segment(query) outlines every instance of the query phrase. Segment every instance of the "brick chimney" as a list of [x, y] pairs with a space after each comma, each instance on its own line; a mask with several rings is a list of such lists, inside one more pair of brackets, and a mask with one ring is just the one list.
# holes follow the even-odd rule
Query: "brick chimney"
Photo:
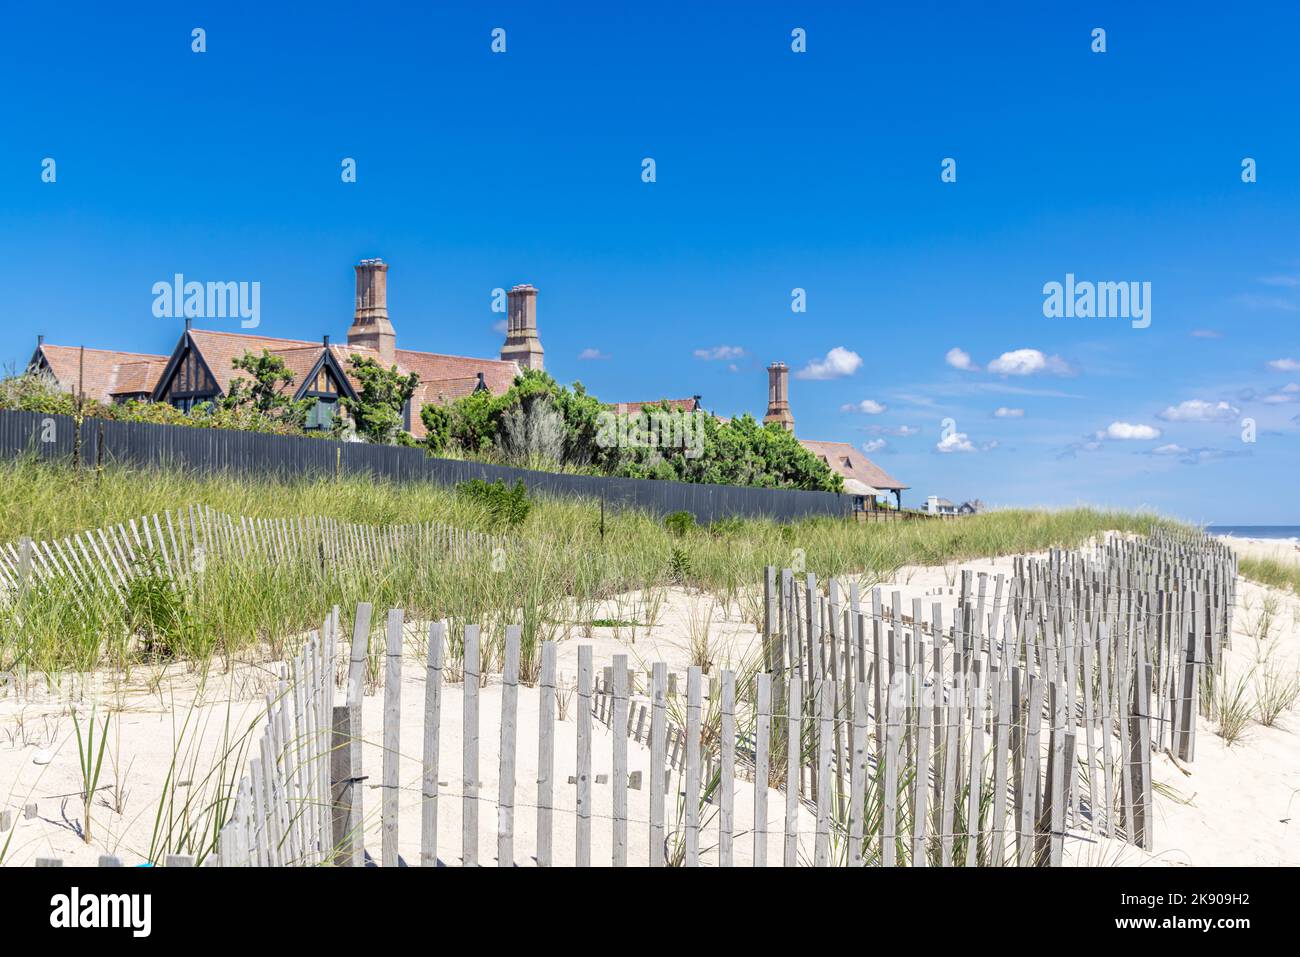
[[507, 361], [513, 360], [523, 369], [533, 369], [542, 370], [544, 352], [538, 336], [536, 320], [537, 289], [529, 284], [521, 284], [513, 287], [507, 294], [508, 302], [507, 337], [500, 354], [501, 359]]
[[788, 393], [788, 367], [782, 362], [777, 361], [768, 366], [768, 405], [764, 423], [776, 422], [788, 431], [794, 432], [794, 420], [789, 406]]
[[356, 265], [356, 296], [354, 322], [346, 334], [349, 346], [364, 347], [376, 351], [385, 367], [395, 365], [395, 330], [388, 317], [386, 293], [386, 276], [389, 266], [379, 259], [365, 259]]

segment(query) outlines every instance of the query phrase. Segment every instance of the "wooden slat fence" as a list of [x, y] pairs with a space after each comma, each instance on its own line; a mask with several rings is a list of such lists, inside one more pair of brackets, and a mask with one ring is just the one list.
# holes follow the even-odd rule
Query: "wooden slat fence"
[[413, 550], [424, 556], [445, 556], [456, 559], [504, 547], [504, 540], [484, 533], [457, 529], [437, 522], [375, 526], [345, 523], [323, 516], [264, 518], [233, 516], [202, 505], [193, 505], [51, 540], [34, 542], [29, 538], [0, 545], [0, 594], [12, 594], [31, 584], [70, 581], [89, 594], [104, 591], [124, 594], [132, 578], [159, 573], [176, 580], [200, 574], [220, 561], [275, 564], [309, 560], [334, 569], [359, 563], [374, 564]]
[[[1236, 558], [1211, 540], [1159, 536], [1111, 541], [1097, 549], [1016, 560], [1012, 576], [962, 575], [956, 615], [945, 624], [941, 606], [872, 591], [768, 569], [764, 661], [755, 670], [707, 676], [691, 667], [682, 689], [661, 663], [635, 672], [621, 654], [606, 666], [579, 644], [575, 723], [557, 723], [556, 645], [543, 644], [538, 693], [519, 695], [519, 628], [506, 629], [500, 740], [480, 740], [479, 629], [469, 625], [454, 645], [463, 650], [462, 789], [446, 792], [439, 781], [441, 733], [456, 715], [442, 713], [444, 657], [454, 642], [443, 622], [429, 627], [421, 785], [421, 863], [431, 865], [449, 856], [437, 843], [437, 802], [459, 799], [463, 826], [461, 861], [478, 864], [478, 816], [496, 814], [498, 864], [554, 863], [556, 829], [570, 827], [576, 864], [699, 864], [707, 857], [701, 838], [706, 808], [718, 840], [706, 850], [709, 862], [732, 865], [738, 841], [753, 841], [752, 862], [768, 864], [767, 837], [781, 835], [785, 865], [1044, 866], [1063, 864], [1068, 835], [1084, 832], [1153, 847], [1151, 755], [1167, 747], [1181, 760], [1192, 760], [1202, 691], [1231, 640]], [[223, 865], [361, 863], [366, 860], [359, 749], [362, 681], [349, 680], [347, 702], [334, 708], [330, 674], [340, 621], [335, 610], [288, 670], [281, 694], [270, 703], [265, 739], [220, 839]], [[397, 768], [402, 616], [393, 610], [386, 620], [386, 659], [379, 861], [397, 865]], [[521, 700], [538, 709], [538, 781], [532, 804], [520, 798], [515, 781]], [[567, 785], [555, 775], [556, 736], [563, 727], [576, 735], [577, 771]], [[613, 774], [592, 777], [593, 722], [608, 727]], [[754, 825], [744, 834], [735, 828], [736, 781], [753, 781]], [[353, 633], [352, 672], [368, 652], [371, 611], [362, 604]], [[480, 792], [479, 760], [488, 751], [501, 763], [497, 794]], [[520, 848], [515, 823], [524, 809], [537, 816], [535, 848]], [[611, 859], [592, 860], [594, 822], [612, 829]], [[642, 820], [628, 812], [628, 789], [649, 788], [649, 812]], [[646, 828], [648, 860], [629, 859], [629, 828]], [[593, 795], [609, 788], [613, 816], [592, 819]], [[627, 771], [629, 747], [648, 757], [649, 779]], [[556, 810], [556, 787], [573, 787], [573, 812]]]

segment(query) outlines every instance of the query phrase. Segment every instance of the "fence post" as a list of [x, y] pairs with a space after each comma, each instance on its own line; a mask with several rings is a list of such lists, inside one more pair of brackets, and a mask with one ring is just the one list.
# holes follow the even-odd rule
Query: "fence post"
[[404, 613], [402, 609], [390, 609], [387, 616], [386, 637], [382, 781], [382, 821], [381, 860], [384, 867], [399, 866], [398, 839], [400, 740], [400, 719], [401, 665]]

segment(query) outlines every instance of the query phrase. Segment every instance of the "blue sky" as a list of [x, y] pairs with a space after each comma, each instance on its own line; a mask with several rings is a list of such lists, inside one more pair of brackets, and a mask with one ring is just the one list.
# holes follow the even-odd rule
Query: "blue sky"
[[[136, 4], [127, 15], [96, 6], [8, 5], [0, 47], [0, 274], [7, 297], [0, 363], [25, 363], [40, 331], [52, 342], [169, 352], [180, 321], [153, 318], [151, 285], [172, 277], [261, 282], [261, 333], [296, 338], [341, 337], [351, 319], [354, 261], [374, 255], [389, 261], [390, 314], [405, 347], [492, 356], [501, 346], [490, 291], [524, 281], [539, 287], [539, 324], [549, 371], [610, 401], [699, 394], [714, 412], [764, 412], [767, 363], [781, 358], [798, 374], [837, 349], [832, 378], [794, 378], [790, 395], [799, 435], [853, 442], [911, 487], [905, 503], [931, 494], [1003, 505], [1146, 505], [1196, 521], [1297, 523], [1300, 456], [1300, 130], [1294, 121], [1300, 77], [1293, 41], [1300, 19], [1290, 4], [927, 3], [920, 4], [665, 3], [388, 5]], [[1045, 318], [1042, 287], [1071, 273], [1081, 280], [1151, 282], [1151, 326], [1114, 318]], [[207, 53], [191, 53], [192, 28], [207, 30]], [[357, 183], [341, 182], [342, 158], [357, 160]], [[1258, 182], [1242, 183], [1242, 158], [1257, 161]], [[956, 159], [957, 182], [941, 182], [941, 160]], [[807, 312], [791, 312], [792, 289], [806, 289]], [[56, 159], [57, 182], [41, 182], [43, 158]], [[807, 53], [791, 51], [792, 29], [806, 30]], [[490, 52], [495, 27], [506, 29], [506, 53]], [[1106, 53], [1090, 51], [1095, 27], [1106, 29]], [[644, 157], [655, 159], [657, 182], [641, 182]], [[1241, 440], [1245, 418], [1256, 422], [1256, 442]]]

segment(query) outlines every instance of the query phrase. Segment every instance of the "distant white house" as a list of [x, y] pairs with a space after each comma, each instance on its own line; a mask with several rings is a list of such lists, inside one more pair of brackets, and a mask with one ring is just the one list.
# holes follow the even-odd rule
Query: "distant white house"
[[984, 511], [985, 507], [982, 501], [978, 499], [971, 500], [958, 505], [945, 498], [934, 496], [928, 496], [923, 510], [928, 514], [951, 515], [967, 515], [978, 514]]

